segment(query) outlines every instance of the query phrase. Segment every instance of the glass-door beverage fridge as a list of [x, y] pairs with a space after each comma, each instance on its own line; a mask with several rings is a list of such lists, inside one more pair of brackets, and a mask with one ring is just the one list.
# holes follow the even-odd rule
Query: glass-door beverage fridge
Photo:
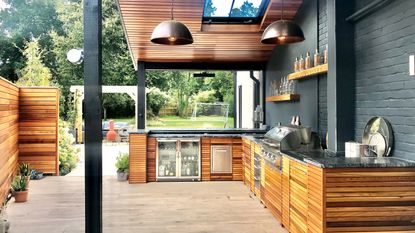
[[200, 157], [200, 140], [192, 138], [193, 139], [157, 139], [157, 181], [180, 180], [200, 180], [200, 168], [201, 164]]

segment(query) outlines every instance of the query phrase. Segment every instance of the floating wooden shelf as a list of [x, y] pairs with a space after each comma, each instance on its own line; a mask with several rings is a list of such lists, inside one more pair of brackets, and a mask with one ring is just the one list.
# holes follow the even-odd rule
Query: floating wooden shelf
[[298, 94], [286, 94], [288, 95], [271, 96], [267, 97], [266, 100], [268, 102], [275, 102], [292, 101], [296, 101], [300, 100], [300, 95]]
[[328, 69], [328, 64], [325, 64], [321, 65], [308, 69], [293, 73], [288, 75], [288, 79], [290, 80], [294, 80], [303, 78], [319, 74], [323, 73], [327, 73]]

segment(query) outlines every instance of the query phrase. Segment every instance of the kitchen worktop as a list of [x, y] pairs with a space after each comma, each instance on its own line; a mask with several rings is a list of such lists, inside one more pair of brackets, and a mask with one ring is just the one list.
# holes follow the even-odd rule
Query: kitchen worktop
[[[283, 151], [283, 154], [291, 159], [293, 159], [302, 163], [308, 163], [321, 168], [415, 168], [415, 161], [412, 161], [395, 157], [366, 157], [350, 158], [346, 158], [344, 153], [336, 153], [320, 150], [313, 150], [309, 151]], [[255, 143], [261, 144], [260, 137], [256, 136], [249, 135], [241, 136]]]
[[309, 151], [305, 152], [291, 151], [282, 151], [285, 155], [291, 158], [304, 163], [308, 163], [322, 168], [415, 168], [415, 161], [407, 160], [395, 157], [368, 157], [346, 158], [344, 153], [332, 153], [325, 151]]
[[256, 129], [232, 128], [227, 129], [158, 129], [142, 130], [138, 130], [134, 132], [130, 132], [130, 134], [146, 134], [152, 137], [162, 137], [166, 138], [171, 137], [177, 138], [184, 137], [240, 137], [243, 135], [261, 135], [266, 134], [267, 130]]

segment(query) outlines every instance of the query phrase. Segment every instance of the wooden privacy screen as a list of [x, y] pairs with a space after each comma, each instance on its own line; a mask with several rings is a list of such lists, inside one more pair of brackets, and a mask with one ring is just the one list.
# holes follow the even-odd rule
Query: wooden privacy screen
[[133, 184], [136, 183], [146, 183], [147, 178], [146, 175], [147, 162], [146, 158], [147, 150], [147, 134], [130, 134], [130, 141], [129, 152], [130, 160], [129, 167], [130, 165], [129, 174], [129, 183]]
[[19, 107], [18, 103], [19, 95], [19, 89], [11, 83], [1, 78], [0, 79], [0, 155], [0, 197], [1, 203], [9, 191], [12, 179], [17, 167], [18, 151], [18, 129]]
[[55, 88], [20, 88], [19, 99], [19, 162], [23, 162], [30, 163], [32, 168], [43, 172], [58, 175], [59, 171], [58, 144], [59, 105], [59, 89]]

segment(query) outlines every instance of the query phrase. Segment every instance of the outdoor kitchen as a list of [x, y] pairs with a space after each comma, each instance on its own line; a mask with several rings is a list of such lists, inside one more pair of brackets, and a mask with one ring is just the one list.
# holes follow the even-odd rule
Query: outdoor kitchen
[[[415, 231], [415, 0], [104, 0], [32, 1], [0, 0], [0, 33], [2, 43], [0, 55], [0, 151], [5, 155], [0, 159], [1, 185], [0, 232], [141, 232], [164, 233], [410, 233]], [[50, 24], [48, 30], [35, 34], [37, 29]]]
[[[359, 37], [360, 18], [381, 17], [387, 10], [380, 7], [388, 1], [374, 1], [356, 8], [344, 2], [319, 1], [302, 1], [297, 10], [294, 20], [303, 31], [305, 39], [299, 35], [293, 36], [293, 41], [300, 42], [274, 48], [264, 69], [258, 69], [255, 62], [245, 66], [258, 70], [259, 94], [251, 114], [252, 128], [206, 129], [141, 129], [130, 134], [130, 184], [153, 182], [174, 181], [202, 182], [213, 181], [242, 181], [251, 195], [270, 211], [279, 223], [291, 232], [409, 232], [415, 230], [415, 219], [413, 215], [415, 162], [411, 153], [402, 152], [400, 127], [391, 110], [386, 114], [370, 105], [362, 91], [370, 89], [369, 83], [359, 78], [367, 63], [373, 61], [360, 49], [370, 52], [371, 48], [364, 36]], [[353, 44], [346, 45], [340, 40], [346, 38], [362, 44], [355, 48]], [[163, 64], [143, 63], [143, 74], [146, 64], [150, 67], [163, 69]], [[224, 70], [241, 69], [238, 64], [223, 65]], [[177, 64], [177, 69], [193, 68], [191, 63]], [[407, 58], [401, 61], [405, 70], [412, 67]], [[334, 14], [348, 15], [347, 23]], [[356, 76], [357, 71], [358, 80], [345, 79], [348, 75]], [[334, 30], [334, 26], [343, 29], [342, 34]], [[267, 35], [265, 30], [262, 41], [265, 45]], [[332, 39], [339, 40], [337, 47]], [[406, 72], [405, 79], [411, 78]], [[360, 103], [359, 98], [367, 102]]]

